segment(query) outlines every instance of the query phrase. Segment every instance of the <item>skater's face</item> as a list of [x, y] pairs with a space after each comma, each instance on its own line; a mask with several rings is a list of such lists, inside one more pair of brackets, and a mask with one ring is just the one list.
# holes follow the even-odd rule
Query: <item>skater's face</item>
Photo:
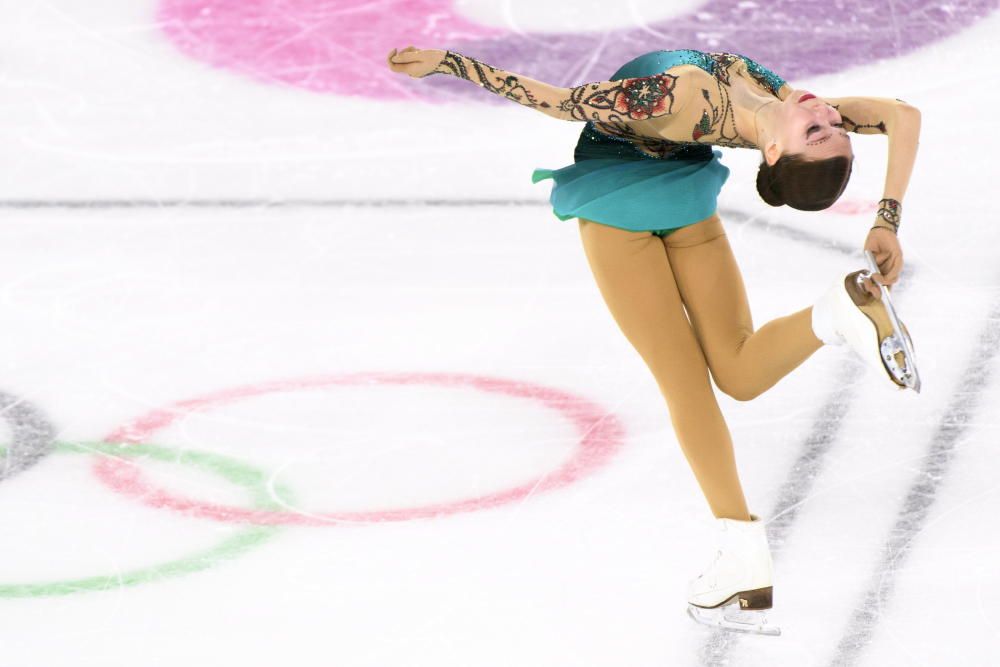
[[807, 160], [817, 160], [840, 156], [852, 158], [853, 152], [850, 139], [838, 111], [821, 99], [804, 90], [793, 90], [780, 104], [776, 104], [772, 115], [771, 134], [763, 149], [765, 160], [771, 166], [784, 154], [800, 154]]

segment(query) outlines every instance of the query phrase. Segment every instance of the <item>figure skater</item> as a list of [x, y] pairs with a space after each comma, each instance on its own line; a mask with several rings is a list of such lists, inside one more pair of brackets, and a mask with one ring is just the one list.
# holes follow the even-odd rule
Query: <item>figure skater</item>
[[[920, 125], [920, 111], [898, 99], [859, 97], [825, 99], [792, 87], [776, 74], [743, 55], [685, 50], [653, 51], [622, 65], [608, 80], [566, 88], [549, 85], [450, 51], [408, 47], [388, 54], [390, 70], [418, 78], [439, 73], [466, 79], [489, 91], [558, 119], [585, 123], [571, 165], [556, 170], [536, 169], [532, 180], [554, 179], [550, 200], [559, 219], [577, 218], [585, 254], [602, 296], [619, 328], [649, 367], [665, 399], [677, 439], [716, 520], [718, 547], [714, 561], [688, 585], [688, 612], [696, 621], [744, 632], [780, 634], [762, 612], [772, 607], [772, 561], [762, 520], [748, 510], [737, 471], [730, 434], [710, 382], [736, 400], [749, 401], [771, 387], [823, 345], [847, 345], [897, 387], [919, 389], [909, 335], [893, 311], [888, 286], [896, 282], [904, 265], [897, 235], [903, 198], [915, 159]], [[742, 278], [716, 208], [716, 198], [729, 173], [714, 145], [761, 150], [762, 158], [756, 178], [757, 193], [770, 205], [815, 212], [835, 203], [848, 182], [854, 158], [849, 133], [888, 135], [888, 165], [883, 198], [864, 244], [870, 268], [839, 276], [813, 305], [754, 328]]]

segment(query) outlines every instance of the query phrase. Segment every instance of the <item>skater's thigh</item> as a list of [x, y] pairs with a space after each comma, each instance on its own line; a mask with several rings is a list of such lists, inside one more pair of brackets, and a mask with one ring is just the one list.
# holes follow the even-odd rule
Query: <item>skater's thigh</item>
[[714, 369], [738, 352], [741, 344], [754, 330], [744, 282], [720, 218], [717, 213], [693, 225], [676, 230], [663, 238], [671, 268], [694, 329], [710, 365]]
[[672, 402], [684, 401], [685, 391], [690, 399], [702, 400], [706, 389], [711, 392], [706, 361], [685, 313], [666, 251], [660, 238], [648, 232], [632, 232], [580, 218], [579, 228], [587, 259], [602, 296], [618, 326], [652, 371], [661, 389]]

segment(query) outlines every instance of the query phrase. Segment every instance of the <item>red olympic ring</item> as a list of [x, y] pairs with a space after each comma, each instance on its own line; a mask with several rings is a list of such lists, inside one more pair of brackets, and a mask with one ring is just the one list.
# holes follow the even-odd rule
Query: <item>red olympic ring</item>
[[106, 442], [140, 443], [186, 414], [210, 409], [260, 395], [332, 386], [389, 384], [396, 385], [432, 384], [449, 387], [464, 386], [487, 392], [536, 400], [546, 407], [558, 411], [576, 427], [581, 438], [572, 456], [555, 470], [515, 487], [467, 499], [406, 508], [369, 511], [310, 513], [252, 509], [209, 503], [173, 494], [149, 483], [137, 467], [113, 457], [97, 458], [92, 469], [99, 480], [114, 490], [148, 505], [224, 522], [237, 522], [264, 525], [328, 525], [340, 522], [377, 522], [410, 520], [491, 508], [519, 500], [531, 494], [563, 487], [607, 464], [623, 445], [624, 429], [615, 416], [589, 400], [555, 389], [526, 382], [459, 373], [391, 373], [363, 372], [359, 373], [277, 381], [227, 389], [201, 397], [181, 401], [151, 411], [117, 428], [105, 437]]

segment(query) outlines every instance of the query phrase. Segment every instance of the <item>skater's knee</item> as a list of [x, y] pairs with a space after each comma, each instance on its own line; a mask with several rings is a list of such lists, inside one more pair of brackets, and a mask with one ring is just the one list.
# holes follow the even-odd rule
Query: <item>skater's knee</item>
[[730, 375], [721, 377], [713, 372], [713, 377], [719, 390], [734, 399], [740, 401], [749, 401], [754, 399], [764, 392], [766, 388], [757, 383], [745, 378]]

